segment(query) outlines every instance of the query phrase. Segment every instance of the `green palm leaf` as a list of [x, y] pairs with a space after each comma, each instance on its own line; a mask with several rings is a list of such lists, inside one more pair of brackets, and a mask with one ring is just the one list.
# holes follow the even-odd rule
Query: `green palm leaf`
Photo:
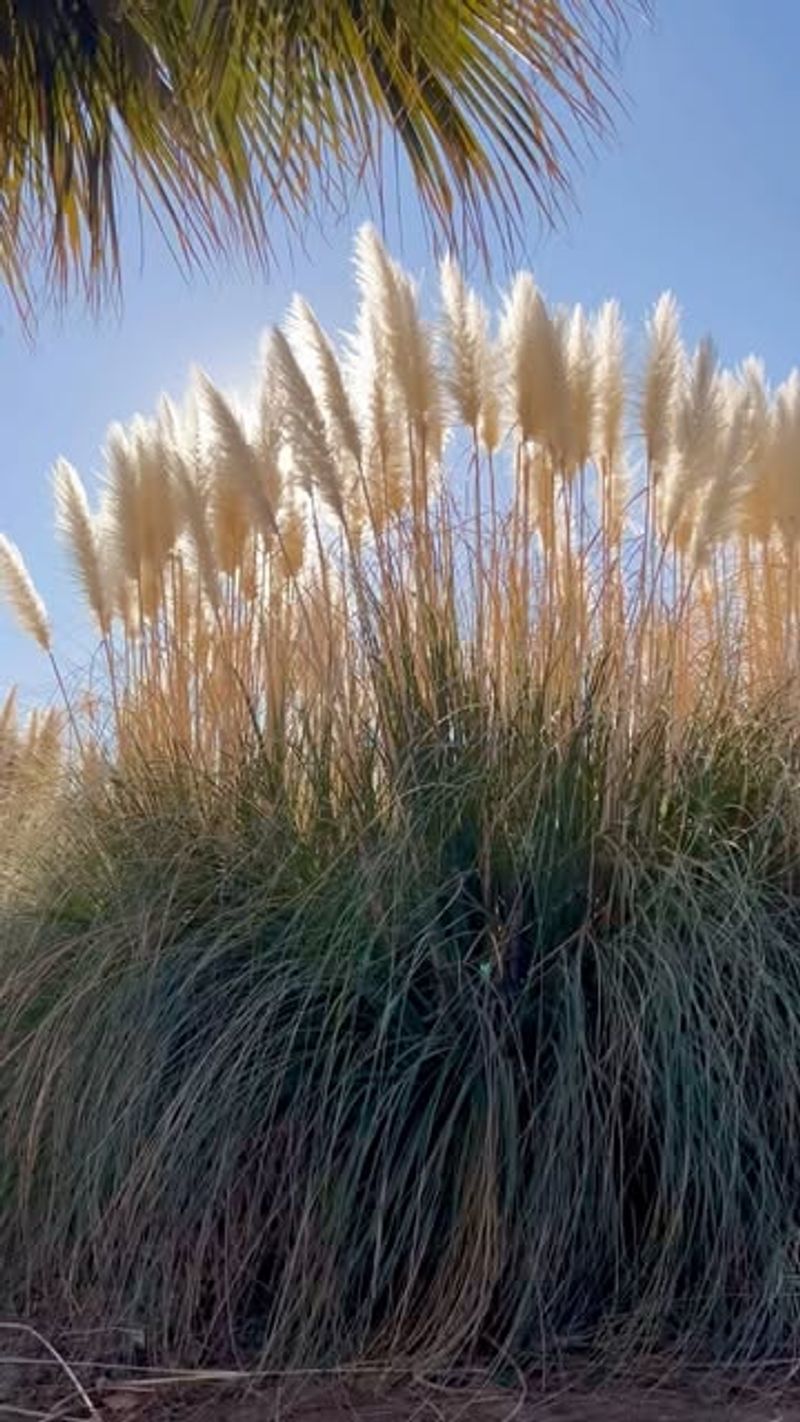
[[383, 196], [387, 134], [405, 151], [434, 234], [454, 245], [473, 242], [484, 248], [488, 225], [498, 227], [510, 245], [520, 233], [525, 193], [550, 217], [566, 189], [571, 127], [600, 133], [609, 122], [609, 63], [628, 7], [643, 0], [0, 0], [0, 275], [24, 313], [33, 299], [31, 271], [44, 267], [47, 288], [65, 297], [76, 283], [98, 300], [120, 279], [119, 194], [123, 178], [130, 182], [185, 261], [205, 261], [236, 246], [259, 260], [268, 257], [276, 213], [293, 224], [346, 201], [359, 181]]

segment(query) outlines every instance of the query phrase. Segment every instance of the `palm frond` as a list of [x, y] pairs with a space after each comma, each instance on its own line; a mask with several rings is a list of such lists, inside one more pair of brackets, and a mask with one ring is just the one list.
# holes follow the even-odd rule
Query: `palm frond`
[[187, 265], [235, 249], [258, 261], [269, 259], [276, 215], [294, 225], [346, 201], [361, 182], [383, 197], [388, 135], [404, 150], [433, 232], [456, 249], [475, 244], [485, 252], [488, 228], [499, 227], [503, 242], [512, 245], [521, 232], [526, 194], [550, 217], [568, 189], [566, 163], [575, 129], [598, 133], [607, 126], [612, 102], [610, 74], [626, 15], [649, 0], [377, 0], [176, 0], [157, 6], [146, 0], [49, 0], [0, 0], [0, 276], [24, 315], [31, 314], [42, 286], [64, 298], [77, 285], [98, 301], [118, 285], [121, 259], [120, 190], [126, 179]]

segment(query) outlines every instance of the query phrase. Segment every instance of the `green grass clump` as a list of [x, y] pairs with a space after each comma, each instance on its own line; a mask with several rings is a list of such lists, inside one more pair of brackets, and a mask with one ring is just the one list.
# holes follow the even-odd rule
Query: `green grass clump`
[[[784, 831], [796, 797], [789, 768], [774, 754], [781, 724], [711, 725], [665, 769], [663, 738], [634, 746], [621, 791], [632, 817], [614, 833], [602, 823], [606, 735], [588, 712], [555, 742], [537, 715], [497, 736], [491, 755], [454, 706], [447, 738], [432, 723], [398, 761], [384, 810], [365, 823], [358, 785], [330, 820], [323, 805], [300, 819], [271, 794], [272, 768], [255, 756], [247, 783], [220, 785], [188, 814], [185, 787], [148, 782], [146, 802], [132, 803], [123, 786], [81, 813], [45, 909], [7, 924], [0, 1005], [4, 1158], [0, 1221], [5, 1306], [22, 1308], [41, 1298], [65, 1314], [144, 1323], [157, 1351], [185, 1357], [257, 1357], [267, 1364], [319, 1365], [364, 1356], [443, 1360], [499, 1351], [529, 1361], [577, 1343], [611, 1358], [660, 1347], [741, 1360], [792, 1348], [798, 1321], [796, 1262], [800, 1189], [800, 908]], [[647, 797], [632, 793], [648, 757]]]

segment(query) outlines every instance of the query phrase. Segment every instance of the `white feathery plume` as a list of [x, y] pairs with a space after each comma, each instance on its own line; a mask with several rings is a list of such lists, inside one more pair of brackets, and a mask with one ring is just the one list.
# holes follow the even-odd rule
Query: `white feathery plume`
[[120, 553], [114, 504], [108, 477], [101, 496], [99, 509], [92, 519], [94, 536], [105, 578], [111, 617], [118, 616], [122, 622], [126, 635], [132, 636], [138, 628], [138, 616], [134, 612], [134, 584], [125, 568]]
[[487, 342], [485, 356], [485, 381], [478, 427], [479, 440], [490, 455], [498, 449], [502, 438], [502, 404], [500, 392], [500, 377], [502, 365], [500, 346], [495, 342]]
[[199, 583], [211, 608], [216, 610], [220, 602], [219, 571], [212, 538], [210, 523], [210, 514], [206, 492], [194, 477], [183, 459], [178, 455], [174, 468], [177, 497], [181, 503], [185, 528], [190, 542]]
[[586, 466], [591, 456], [595, 417], [596, 393], [596, 356], [592, 329], [581, 305], [577, 305], [563, 325], [563, 343], [567, 388], [567, 423], [566, 430], [567, 452], [567, 472], [571, 473]]
[[[199, 581], [206, 589], [213, 607], [219, 603], [219, 591], [211, 591], [218, 572], [233, 578], [242, 568], [252, 524], [252, 505], [243, 487], [253, 456], [237, 416], [201, 370], [195, 366], [191, 373], [191, 393], [196, 433], [193, 461], [175, 464], [175, 480], [190, 540], [195, 552]], [[214, 394], [220, 402], [213, 411]]]
[[261, 376], [258, 400], [258, 442], [260, 452], [274, 462], [279, 461], [283, 439], [283, 432], [279, 392], [270, 330], [263, 335], [261, 342]]
[[742, 502], [747, 490], [750, 473], [749, 416], [747, 391], [738, 385], [729, 391], [728, 404], [723, 423], [717, 425], [715, 462], [701, 494], [700, 514], [695, 527], [691, 550], [693, 559], [699, 567], [706, 563], [714, 546], [728, 538], [737, 526]]
[[139, 578], [142, 561], [142, 545], [137, 462], [126, 431], [120, 424], [114, 423], [107, 432], [105, 450], [106, 473], [105, 478], [104, 513], [107, 537], [114, 561], [121, 575], [133, 582]]
[[285, 335], [276, 327], [271, 335], [276, 391], [284, 432], [292, 453], [293, 463], [305, 491], [310, 495], [316, 487], [322, 498], [338, 519], [345, 521], [345, 512], [342, 487], [327, 437], [324, 421], [311, 388], [297, 361]]
[[162, 571], [180, 533], [180, 515], [172, 480], [173, 452], [163, 425], [136, 415], [126, 429], [118, 424], [112, 425], [107, 433], [105, 451], [106, 468], [102, 520], [106, 575], [115, 586], [114, 602], [129, 631], [132, 625], [125, 610], [130, 601], [128, 584], [135, 588], [141, 613], [147, 617], [154, 616], [160, 603], [163, 587]]
[[166, 564], [181, 531], [179, 513], [172, 482], [173, 443], [163, 416], [158, 420], [144, 420], [138, 417], [132, 422], [130, 436], [137, 468], [137, 492], [142, 566], [155, 579]]
[[301, 508], [295, 500], [290, 500], [282, 512], [280, 527], [280, 568], [286, 578], [294, 578], [298, 576], [304, 564], [307, 533], [306, 519]]
[[480, 313], [477, 301], [471, 309], [470, 296], [459, 267], [451, 255], [447, 255], [440, 264], [440, 288], [442, 304], [442, 314], [440, 323], [445, 355], [445, 384], [459, 418], [469, 429], [476, 429], [482, 401], [482, 347], [486, 339], [486, 322], [480, 323]]
[[419, 315], [416, 293], [413, 282], [387, 254], [373, 227], [368, 224], [360, 229], [356, 239], [356, 266], [359, 288], [374, 325], [376, 339], [384, 348], [388, 372], [403, 400], [409, 421], [431, 456], [437, 461], [441, 454], [443, 431], [440, 381], [433, 354], [434, 342], [431, 334]]
[[239, 419], [224, 396], [204, 374], [199, 376], [199, 388], [213, 428], [218, 476], [215, 480], [215, 497], [220, 498], [226, 485], [228, 494], [234, 496], [238, 494], [267, 542], [273, 538], [277, 532], [277, 511], [269, 497], [267, 483], [262, 476], [262, 467], [257, 453], [246, 437]]
[[103, 636], [110, 631], [112, 612], [107, 570], [103, 565], [102, 548], [83, 484], [77, 472], [69, 462], [62, 458], [55, 463], [54, 486], [57, 528], [65, 540], [72, 556], [79, 584]]
[[287, 326], [290, 344], [314, 394], [325, 424], [331, 448], [344, 450], [358, 467], [361, 463], [361, 440], [358, 426], [345, 385], [339, 360], [331, 342], [308, 303], [301, 297], [295, 296], [291, 304]]
[[666, 291], [658, 300], [648, 321], [649, 342], [640, 413], [640, 420], [649, 464], [657, 477], [664, 468], [672, 446], [677, 401], [683, 372], [684, 359], [680, 336], [678, 306], [672, 293]]
[[377, 331], [372, 315], [365, 301], [359, 309], [355, 334], [348, 339], [347, 360], [347, 375], [360, 425], [365, 486], [372, 521], [376, 530], [382, 529], [388, 519], [401, 513], [407, 504], [409, 492], [408, 461], [408, 444], [400, 394], [389, 374], [386, 351]]
[[521, 442], [534, 441], [548, 447], [559, 456], [563, 456], [566, 437], [566, 381], [561, 346], [556, 328], [548, 313], [545, 303], [530, 273], [522, 272], [517, 275], [505, 300], [500, 335], [510, 399], [510, 414]]
[[776, 391], [771, 422], [770, 455], [772, 489], [776, 522], [787, 544], [794, 544], [800, 535], [800, 372], [795, 369]]
[[[116, 583], [116, 592], [126, 581], [135, 586], [140, 613], [147, 618], [154, 617], [160, 604], [163, 590], [162, 570], [177, 537], [177, 520], [170, 473], [170, 458], [155, 422], [136, 416], [125, 430], [116, 424], [109, 429], [106, 444], [106, 465], [104, 508], [105, 546], [108, 550], [107, 570], [110, 583]], [[117, 609], [126, 620], [120, 604]]]
[[436, 462], [441, 458], [444, 430], [440, 377], [435, 358], [435, 343], [432, 331], [419, 315], [417, 293], [413, 281], [405, 273], [397, 272], [404, 317], [400, 345], [406, 351], [400, 366], [405, 378], [403, 385], [409, 419], [421, 439], [429, 456]]
[[6, 742], [16, 743], [17, 723], [18, 690], [16, 685], [12, 685], [6, 695], [0, 708], [0, 749], [7, 749]]
[[742, 506], [740, 530], [745, 537], [752, 537], [764, 543], [768, 542], [775, 515], [775, 504], [770, 455], [771, 416], [770, 401], [763, 362], [750, 355], [740, 366], [739, 378], [748, 395], [749, 438], [752, 450], [752, 479]]
[[615, 468], [623, 463], [624, 437], [625, 374], [624, 369], [624, 330], [619, 304], [610, 299], [602, 305], [593, 320], [593, 337], [595, 352], [596, 398], [595, 405], [595, 422], [593, 434], [593, 451], [596, 457], [606, 462], [608, 468]]
[[0, 587], [21, 628], [34, 638], [40, 647], [47, 652], [51, 651], [51, 631], [45, 605], [37, 591], [18, 547], [4, 535], [0, 534]]
[[4, 698], [0, 712], [0, 769], [1, 783], [7, 786], [18, 765], [19, 738], [18, 725], [18, 697], [16, 684], [12, 686]]
[[35, 756], [43, 713], [39, 707], [34, 707], [28, 715], [24, 728], [24, 746], [22, 758], [22, 764], [26, 767], [31, 764], [35, 764]]
[[747, 393], [749, 433], [754, 466], [759, 467], [766, 456], [769, 434], [769, 419], [770, 403], [763, 362], [751, 356], [742, 363], [739, 373], [739, 379]]
[[445, 353], [446, 387], [460, 419], [467, 427], [480, 433], [482, 427], [496, 444], [499, 411], [495, 387], [495, 356], [490, 344], [488, 311], [475, 292], [467, 287], [457, 263], [452, 256], [446, 256], [440, 264], [440, 287], [442, 303], [441, 329]]
[[769, 406], [769, 398], [764, 361], [750, 354], [741, 364], [738, 374], [740, 382], [744, 385], [748, 392], [751, 403], [751, 408], [766, 416]]
[[260, 479], [269, 504], [277, 514], [283, 499], [284, 471], [281, 465], [281, 458], [284, 439], [279, 397], [275, 374], [271, 340], [266, 336], [261, 343], [261, 378], [256, 413], [257, 433], [254, 442], [260, 465]]
[[678, 397], [675, 428], [675, 441], [692, 463], [696, 465], [698, 479], [703, 478], [703, 467], [713, 456], [718, 439], [724, 394], [721, 388], [715, 349], [710, 339], [706, 338], [698, 346], [692, 360], [685, 386]]
[[[168, 537], [169, 550], [176, 548], [181, 544], [186, 525], [186, 512], [176, 483], [176, 467], [181, 463], [188, 469], [196, 462], [200, 463], [200, 439], [198, 422], [196, 385], [192, 382], [182, 408], [178, 408], [166, 395], [160, 398], [153, 434], [153, 441], [163, 467], [169, 508], [170, 531]], [[191, 444], [195, 440], [195, 452]]]
[[47, 780], [58, 770], [63, 748], [64, 719], [63, 714], [58, 708], [51, 707], [38, 719], [35, 730], [31, 729], [30, 757], [37, 774]]
[[[720, 478], [717, 466], [721, 441], [724, 437], [726, 402], [724, 384], [719, 373], [713, 343], [707, 339], [699, 344], [676, 400], [673, 441], [661, 468], [664, 477], [660, 482], [662, 519], [665, 536], [671, 536], [683, 517], [689, 503], [694, 501], [710, 480]], [[730, 406], [730, 415], [739, 425], [744, 417], [744, 408], [733, 402]]]

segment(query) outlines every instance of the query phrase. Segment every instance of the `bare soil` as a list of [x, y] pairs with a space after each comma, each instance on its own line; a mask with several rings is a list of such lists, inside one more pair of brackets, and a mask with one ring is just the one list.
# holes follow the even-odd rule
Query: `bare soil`
[[585, 1391], [570, 1390], [551, 1394], [535, 1392], [525, 1397], [521, 1391], [501, 1390], [475, 1398], [432, 1389], [424, 1385], [393, 1390], [380, 1397], [369, 1398], [324, 1389], [283, 1409], [274, 1397], [243, 1400], [230, 1412], [198, 1409], [190, 1414], [191, 1422], [211, 1422], [216, 1417], [222, 1422], [320, 1422], [500, 1422], [606, 1422], [715, 1422], [800, 1422], [800, 1393], [793, 1402], [768, 1394], [732, 1402], [703, 1398], [690, 1389], [649, 1391], [618, 1384], [613, 1387]]
[[151, 1377], [121, 1380], [107, 1376], [69, 1378], [61, 1369], [36, 1371], [33, 1361], [6, 1363], [0, 1350], [0, 1421], [25, 1418], [51, 1422], [226, 1422], [800, 1422], [800, 1389], [767, 1386], [730, 1389], [706, 1375], [700, 1382], [660, 1383], [656, 1386], [624, 1382], [589, 1387], [582, 1385], [541, 1386], [540, 1382], [510, 1386], [448, 1386], [425, 1380], [394, 1386], [357, 1385], [294, 1379], [249, 1392], [224, 1386], [202, 1373], [189, 1385]]
[[142, 1330], [112, 1327], [65, 1333], [19, 1320], [0, 1320], [0, 1422], [15, 1419], [44, 1422], [800, 1422], [800, 1368], [778, 1360], [762, 1368], [758, 1380], [719, 1371], [670, 1371], [663, 1357], [640, 1362], [635, 1371], [601, 1382], [575, 1354], [560, 1373], [525, 1377], [510, 1364], [504, 1376], [482, 1374], [477, 1370], [411, 1376], [396, 1369], [351, 1368], [332, 1373], [277, 1374], [257, 1380], [245, 1373], [159, 1370], [147, 1364]]

